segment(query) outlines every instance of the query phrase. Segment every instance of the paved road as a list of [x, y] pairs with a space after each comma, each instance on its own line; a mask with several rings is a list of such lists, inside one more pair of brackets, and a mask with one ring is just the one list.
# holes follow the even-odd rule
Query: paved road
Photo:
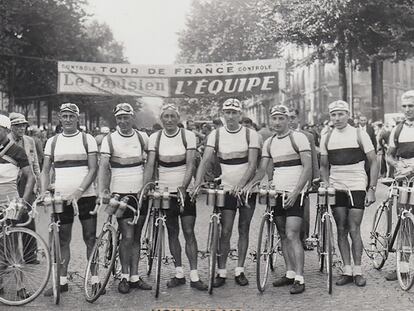
[[[204, 308], [208, 309], [223, 308], [228, 308], [248, 310], [393, 310], [414, 310], [414, 289], [409, 292], [405, 292], [400, 289], [397, 282], [384, 282], [385, 271], [377, 271], [371, 267], [368, 258], [364, 254], [363, 267], [367, 280], [367, 287], [359, 288], [352, 284], [340, 288], [334, 287], [332, 295], [327, 294], [324, 277], [318, 270], [317, 256], [315, 251], [306, 252], [305, 278], [306, 284], [306, 291], [301, 295], [293, 296], [289, 294], [289, 288], [278, 288], [268, 287], [262, 295], [257, 292], [255, 281], [255, 264], [248, 258], [246, 266], [246, 272], [250, 282], [249, 286], [242, 288], [236, 285], [231, 276], [238, 261], [229, 260], [228, 268], [230, 275], [225, 286], [219, 290], [215, 290], [213, 296], [191, 289], [188, 284], [176, 289], [167, 289], [165, 285], [169, 277], [173, 276], [174, 272], [173, 265], [164, 266], [162, 286], [160, 297], [156, 300], [153, 296], [153, 292], [135, 290], [127, 295], [122, 295], [117, 292], [117, 282], [110, 282], [106, 295], [93, 304], [87, 303], [83, 297], [81, 276], [85, 265], [85, 248], [82, 241], [80, 224], [76, 221], [72, 244], [72, 261], [70, 267], [70, 271], [74, 272], [69, 292], [64, 294], [59, 307], [53, 305], [51, 300], [41, 296], [29, 305], [22, 307], [28, 310], [111, 310], [119, 309], [126, 310], [150, 310], [156, 308], [178, 307], [183, 308]], [[199, 205], [197, 223], [197, 235], [200, 249], [205, 249], [208, 218], [211, 210]], [[254, 251], [257, 238], [257, 232], [262, 211], [262, 207], [258, 206], [252, 223], [251, 234], [250, 251]], [[364, 241], [367, 245], [374, 209], [376, 204], [368, 209], [362, 224]], [[47, 216], [41, 213], [38, 223], [39, 230], [45, 235], [47, 224]], [[200, 277], [205, 280], [207, 276], [207, 260], [199, 260]], [[380, 186], [378, 192], [378, 203], [385, 195], [385, 188]], [[275, 276], [281, 276], [284, 272], [282, 262], [276, 270]], [[237, 233], [232, 237], [232, 245], [235, 249], [237, 243]], [[392, 268], [394, 261], [390, 258], [384, 269]], [[186, 259], [184, 268], [188, 276], [189, 269]], [[0, 310], [9, 310], [16, 309], [1, 306]], [[102, 221], [97, 225], [100, 229]], [[153, 282], [153, 278], [149, 278], [149, 282]], [[314, 212], [310, 216], [314, 219]]]

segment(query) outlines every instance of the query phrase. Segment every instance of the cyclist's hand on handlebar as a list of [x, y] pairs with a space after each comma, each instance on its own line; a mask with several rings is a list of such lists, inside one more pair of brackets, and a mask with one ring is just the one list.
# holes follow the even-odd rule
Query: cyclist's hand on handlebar
[[242, 186], [238, 184], [239, 185], [234, 186], [230, 191], [231, 194], [235, 196], [238, 195], [241, 191], [242, 193], [243, 188]]
[[375, 202], [376, 198], [375, 197], [375, 193], [373, 189], [369, 189], [366, 195], [365, 202], [365, 207], [367, 207], [371, 205], [371, 204]]
[[286, 209], [293, 207], [300, 193], [294, 191], [287, 194], [284, 206], [285, 210]]

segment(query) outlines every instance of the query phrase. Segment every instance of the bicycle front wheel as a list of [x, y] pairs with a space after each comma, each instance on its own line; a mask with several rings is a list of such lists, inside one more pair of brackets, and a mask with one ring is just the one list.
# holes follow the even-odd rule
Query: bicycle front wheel
[[374, 217], [372, 229], [370, 233], [370, 239], [371, 241], [369, 254], [373, 265], [375, 269], [381, 269], [384, 265], [388, 257], [388, 238], [390, 234], [390, 223], [388, 211], [388, 206], [382, 204], [378, 208], [376, 212]]
[[[26, 304], [34, 300], [43, 290], [47, 284], [50, 275], [51, 267], [51, 261], [48, 247], [44, 240], [35, 232], [26, 228], [16, 227], [11, 227], [3, 230], [0, 234], [0, 287], [3, 291], [0, 295], [0, 302], [8, 305], [17, 306]], [[24, 254], [31, 254], [29, 258], [24, 258]], [[39, 264], [32, 264], [35, 260], [39, 261]]]
[[332, 270], [333, 244], [332, 246], [333, 240], [333, 236], [332, 225], [330, 217], [327, 215], [325, 216], [324, 225], [323, 239], [324, 245], [324, 253], [325, 264], [327, 275], [327, 289], [329, 294], [333, 293], [332, 292], [332, 285], [333, 279]]
[[401, 219], [401, 223], [398, 234], [396, 253], [397, 253], [397, 275], [400, 286], [403, 290], [407, 291], [413, 286], [414, 282], [414, 258], [413, 254], [414, 250], [414, 217], [411, 213], [407, 213], [406, 217], [403, 219]]
[[273, 235], [274, 227], [270, 220], [269, 215], [265, 215], [262, 219], [259, 231], [257, 248], [256, 269], [256, 279], [257, 287], [260, 292], [264, 292], [267, 281], [270, 268], [272, 263], [271, 262], [273, 258]]
[[214, 217], [210, 223], [209, 235], [208, 239], [209, 243], [207, 253], [208, 251], [208, 293], [211, 295], [213, 292], [213, 287], [215, 276], [217, 257], [218, 244], [219, 236], [219, 227], [218, 220]]
[[60, 272], [61, 260], [60, 243], [58, 227], [57, 223], [53, 223], [51, 227], [52, 230], [49, 235], [49, 243], [51, 259], [51, 264], [52, 270], [51, 268], [52, 278], [52, 286], [54, 301], [55, 304], [59, 304], [60, 300]]
[[147, 267], [147, 275], [148, 277], [151, 273], [153, 264], [154, 255], [156, 250], [156, 243], [158, 231], [156, 230], [154, 214], [153, 216], [152, 212], [149, 216], [145, 232], [145, 236], [144, 241], [146, 254], [147, 262], [146, 269]]
[[164, 251], [164, 226], [162, 222], [160, 221], [158, 225], [158, 234], [156, 246], [156, 256], [155, 254], [156, 262], [156, 277], [155, 275], [156, 280], [155, 293], [155, 298], [158, 298], [160, 290], [161, 274], [161, 269]]
[[97, 300], [103, 292], [108, 282], [113, 269], [117, 251], [117, 231], [110, 225], [104, 227], [96, 241], [85, 270], [84, 291], [86, 300], [91, 303]]

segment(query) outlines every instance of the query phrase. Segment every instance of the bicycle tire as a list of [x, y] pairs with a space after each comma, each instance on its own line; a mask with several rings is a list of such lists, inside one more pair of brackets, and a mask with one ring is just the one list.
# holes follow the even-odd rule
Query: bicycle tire
[[325, 263], [327, 274], [327, 289], [329, 294], [332, 294], [333, 272], [332, 266], [333, 250], [332, 240], [333, 238], [332, 225], [331, 221], [330, 216], [326, 215], [324, 220], [325, 224], [324, 228], [324, 233], [325, 255]]
[[157, 239], [157, 235], [158, 231], [157, 232], [154, 219], [154, 215], [150, 214], [148, 219], [146, 233], [147, 253], [146, 252], [147, 262], [147, 267], [146, 265], [147, 272], [147, 276], [151, 275], [152, 269], [154, 256], [155, 252], [155, 248]]
[[407, 213], [405, 218], [401, 219], [401, 223], [398, 234], [396, 251], [397, 255], [397, 276], [400, 286], [404, 291], [408, 291], [412, 287], [414, 283], [414, 243], [414, 217], [411, 213]]
[[[256, 264], [256, 282], [259, 292], [264, 292], [266, 285], [269, 273], [270, 266], [273, 259], [272, 253], [273, 251], [272, 246], [273, 248], [273, 228], [270, 222], [269, 215], [264, 215], [261, 222], [259, 229], [257, 248], [256, 255], [257, 253]], [[264, 269], [262, 274], [262, 268]], [[263, 258], [263, 263], [261, 262]]]
[[51, 258], [52, 288], [53, 292], [54, 302], [57, 305], [60, 301], [60, 276], [61, 260], [60, 241], [58, 227], [57, 223], [53, 223], [51, 227], [51, 231], [49, 236], [49, 243]]
[[211, 228], [209, 230], [210, 234], [209, 241], [210, 241], [208, 251], [209, 256], [208, 257], [208, 293], [211, 295], [213, 292], [215, 275], [217, 259], [218, 244], [219, 234], [219, 228], [218, 219], [215, 218], [214, 217], [210, 223]]
[[388, 238], [390, 234], [391, 230], [389, 216], [388, 212], [385, 205], [381, 204], [377, 209], [373, 220], [372, 229], [370, 233], [370, 237], [371, 241], [370, 246], [370, 258], [372, 262], [374, 268], [378, 270], [382, 269], [388, 257]]
[[164, 245], [164, 226], [161, 220], [158, 225], [158, 233], [156, 251], [156, 259], [157, 263], [156, 266], [156, 274], [155, 278], [156, 278], [155, 294], [155, 298], [159, 297], [160, 288], [161, 276], [161, 269], [164, 250], [163, 251]]
[[324, 223], [322, 220], [322, 216], [320, 210], [318, 210], [318, 214], [319, 218], [318, 223], [318, 234], [317, 247], [317, 251], [319, 259], [319, 270], [320, 272], [324, 272], [325, 262], [325, 249], [324, 232], [325, 228], [324, 227]]
[[[117, 250], [117, 231], [110, 225], [104, 227], [96, 241], [89, 259], [85, 270], [84, 287], [84, 292], [86, 300], [90, 303], [92, 303], [98, 299], [105, 289], [106, 286], [113, 271]], [[93, 268], [100, 281], [100, 286], [97, 291], [93, 288], [93, 284], [89, 282], [93, 274]], [[103, 274], [99, 274], [101, 270]]]
[[[0, 262], [3, 261], [3, 265], [7, 265], [7, 269], [3, 270], [0, 275], [3, 279], [3, 293], [0, 297], [0, 302], [7, 305], [14, 306], [20, 306], [29, 303], [39, 296], [46, 286], [49, 280], [51, 269], [51, 259], [48, 246], [40, 235], [29, 229], [21, 227], [12, 227], [7, 229], [7, 234], [0, 232]], [[35, 252], [37, 259], [41, 259], [39, 264], [35, 265], [27, 264], [23, 258], [23, 251], [30, 251], [23, 245], [22, 234], [26, 235], [26, 241], [32, 238], [36, 241], [37, 248]], [[26, 286], [23, 286], [28, 297], [24, 298], [18, 297], [17, 290], [17, 279], [15, 288], [9, 278], [9, 282], [5, 281], [5, 277], [12, 275], [15, 277], [19, 274], [21, 283], [24, 279], [25, 268], [30, 265], [26, 275], [33, 274], [30, 278], [27, 275], [26, 279], [30, 279], [30, 285], [34, 284], [33, 288], [28, 289]], [[13, 249], [17, 250], [21, 253], [14, 256], [10, 256], [9, 252], [11, 253]], [[9, 293], [12, 297], [22, 299], [20, 300], [13, 300], [6, 298]], [[13, 241], [17, 239], [19, 245], [17, 247]], [[34, 275], [37, 269], [38, 274]], [[12, 238], [7, 238], [15, 234]], [[39, 253], [43, 257], [39, 258]], [[8, 287], [12, 288], [11, 291]], [[29, 285], [27, 282], [25, 285]]]

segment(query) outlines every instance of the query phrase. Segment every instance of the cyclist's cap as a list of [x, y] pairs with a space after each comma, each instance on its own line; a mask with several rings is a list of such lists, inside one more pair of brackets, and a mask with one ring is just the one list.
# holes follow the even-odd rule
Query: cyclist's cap
[[60, 106], [60, 113], [65, 112], [70, 112], [76, 114], [78, 117], [80, 114], [80, 113], [79, 109], [77, 105], [72, 103], [65, 103]]
[[349, 112], [349, 107], [348, 103], [342, 100], [338, 100], [329, 104], [328, 109], [329, 109], [329, 113], [331, 113], [335, 111], [344, 111]]
[[270, 113], [271, 116], [280, 115], [289, 116], [289, 108], [284, 105], [276, 105], [271, 108]]
[[9, 117], [0, 114], [0, 126], [4, 128], [9, 129], [11, 128], [11, 122], [9, 118]]
[[180, 115], [178, 107], [175, 104], [171, 103], [167, 103], [163, 105], [161, 109], [161, 117], [163, 113], [167, 110], [172, 110], [177, 113], [178, 117]]
[[10, 112], [9, 118], [11, 122], [11, 125], [28, 124], [28, 122], [23, 114], [18, 113], [14, 112], [12, 112], [11, 114]]
[[223, 103], [222, 110], [233, 110], [241, 112], [242, 110], [242, 106], [241, 102], [237, 99], [231, 98], [232, 99], [228, 99]]
[[414, 104], [414, 90], [410, 90], [402, 94], [401, 101], [402, 104]]
[[134, 115], [134, 111], [132, 106], [128, 103], [119, 103], [121, 104], [117, 104], [116, 106], [113, 110], [114, 116], [117, 116], [125, 114], [130, 115]]

